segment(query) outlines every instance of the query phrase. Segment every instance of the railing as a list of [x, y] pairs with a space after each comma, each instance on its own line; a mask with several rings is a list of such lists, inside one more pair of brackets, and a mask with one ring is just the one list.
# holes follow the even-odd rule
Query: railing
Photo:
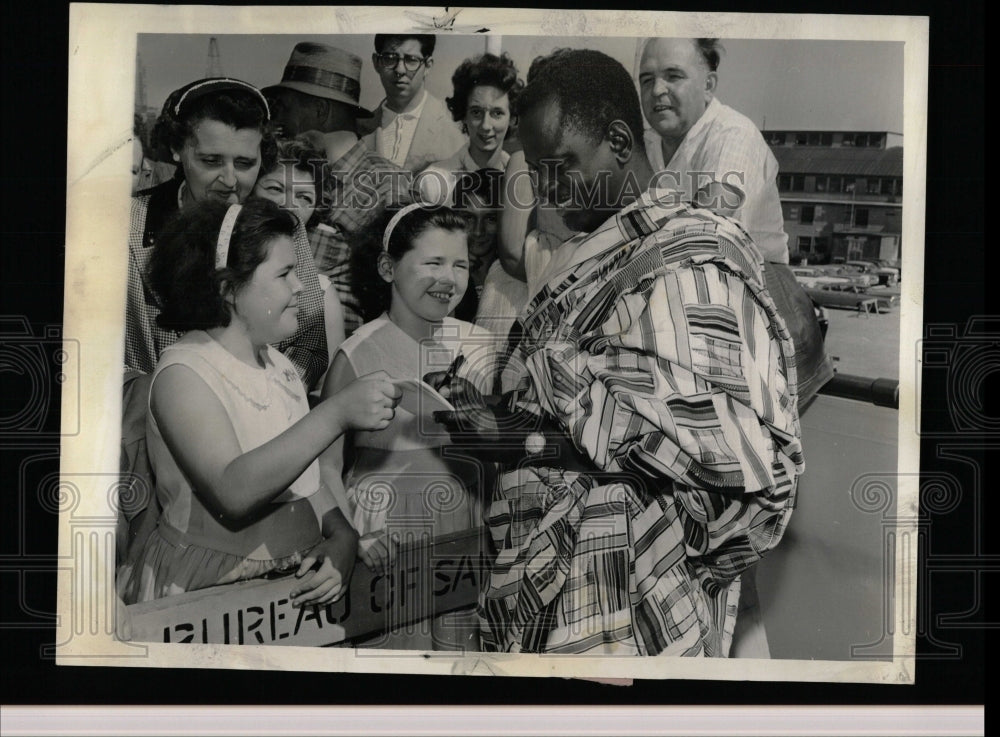
[[899, 409], [899, 381], [890, 379], [866, 377], [839, 372], [819, 390], [819, 394], [860, 401], [883, 407]]

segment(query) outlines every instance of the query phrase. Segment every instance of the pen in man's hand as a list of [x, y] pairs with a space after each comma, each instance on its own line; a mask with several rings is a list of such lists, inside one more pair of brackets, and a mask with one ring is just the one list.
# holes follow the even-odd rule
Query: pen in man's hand
[[465, 360], [464, 354], [459, 353], [447, 370], [440, 384], [437, 388], [439, 390], [446, 387], [450, 387], [451, 382], [456, 375], [459, 369]]

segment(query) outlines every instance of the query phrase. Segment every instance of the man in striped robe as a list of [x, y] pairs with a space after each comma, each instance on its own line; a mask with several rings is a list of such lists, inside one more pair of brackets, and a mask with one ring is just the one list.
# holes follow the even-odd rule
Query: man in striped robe
[[459, 443], [504, 464], [486, 517], [496, 555], [479, 599], [484, 649], [514, 652], [728, 656], [743, 573], [780, 540], [794, 505], [797, 475], [803, 472], [792, 343], [761, 278], [762, 258], [739, 223], [679, 201], [676, 192], [647, 190], [652, 174], [644, 152], [640, 106], [626, 69], [600, 52], [562, 50], [533, 63], [519, 110], [526, 161], [536, 173], [543, 202], [555, 203], [569, 227], [581, 233], [561, 247], [550, 264], [545, 283], [516, 322], [500, 381], [502, 403], [491, 405], [459, 382], [451, 392], [457, 411], [438, 415]]

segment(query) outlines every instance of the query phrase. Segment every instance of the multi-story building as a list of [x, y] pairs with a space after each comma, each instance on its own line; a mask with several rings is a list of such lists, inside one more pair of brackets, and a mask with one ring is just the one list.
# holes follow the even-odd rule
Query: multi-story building
[[775, 130], [762, 132], [779, 163], [778, 184], [792, 263], [804, 258], [816, 263], [860, 259], [899, 260], [902, 222], [903, 162], [902, 134], [888, 132], [800, 131]]

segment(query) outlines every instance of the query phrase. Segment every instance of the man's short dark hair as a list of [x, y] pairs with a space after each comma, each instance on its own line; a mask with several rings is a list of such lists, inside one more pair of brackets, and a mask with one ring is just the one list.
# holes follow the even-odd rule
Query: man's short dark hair
[[698, 38], [694, 40], [697, 49], [711, 72], [717, 71], [722, 54], [726, 51], [718, 38]]
[[374, 41], [375, 53], [381, 53], [390, 48], [395, 48], [402, 44], [407, 40], [414, 39], [419, 42], [422, 54], [424, 58], [432, 56], [434, 52], [436, 43], [436, 36], [432, 34], [376, 34]]
[[522, 117], [534, 108], [551, 101], [557, 102], [562, 123], [597, 140], [603, 139], [611, 122], [617, 119], [624, 121], [632, 133], [635, 148], [644, 151], [642, 112], [634, 83], [629, 73], [620, 62], [599, 51], [583, 49], [558, 49], [549, 55], [536, 58], [532, 63], [527, 76], [527, 84], [518, 101], [518, 112]]

